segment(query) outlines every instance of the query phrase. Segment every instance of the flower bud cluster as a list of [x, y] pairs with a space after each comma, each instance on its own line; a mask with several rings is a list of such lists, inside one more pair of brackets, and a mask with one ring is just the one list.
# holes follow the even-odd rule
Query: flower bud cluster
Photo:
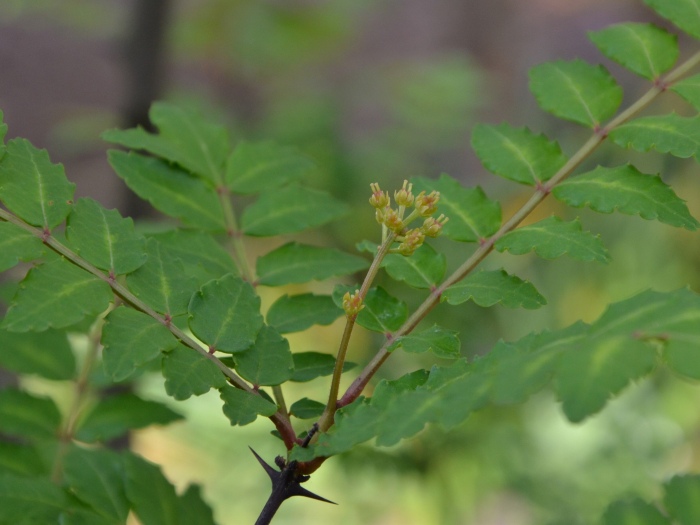
[[342, 304], [343, 309], [347, 316], [353, 316], [358, 314], [364, 307], [363, 300], [360, 295], [360, 291], [356, 290], [353, 294], [346, 292], [343, 297]]

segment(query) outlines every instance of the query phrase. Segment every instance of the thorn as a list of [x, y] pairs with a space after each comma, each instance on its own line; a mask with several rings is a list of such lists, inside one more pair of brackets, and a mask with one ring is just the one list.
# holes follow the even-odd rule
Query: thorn
[[311, 492], [297, 484], [296, 484], [290, 488], [288, 497], [299, 496], [317, 500], [335, 505], [337, 505], [337, 503], [322, 497], [316, 494]]
[[273, 467], [268, 464], [250, 447], [249, 448], [270, 478], [274, 485], [275, 481], [279, 478], [280, 472], [276, 471]]

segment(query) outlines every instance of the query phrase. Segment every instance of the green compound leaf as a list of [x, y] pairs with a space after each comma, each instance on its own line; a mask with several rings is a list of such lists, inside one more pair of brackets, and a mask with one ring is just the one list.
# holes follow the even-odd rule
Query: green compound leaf
[[233, 387], [226, 386], [220, 390], [220, 396], [224, 403], [223, 408], [223, 412], [229, 420], [232, 426], [238, 425], [243, 426], [253, 422], [259, 414], [268, 417], [274, 414], [277, 410], [276, 405], [259, 395], [252, 394]]
[[546, 63], [536, 66], [530, 70], [530, 89], [535, 96], [540, 107], [558, 117], [590, 127], [594, 127], [614, 115], [622, 100], [622, 90], [603, 66], [595, 66], [578, 59], [571, 61], [558, 61]]
[[235, 355], [236, 370], [242, 377], [255, 385], [278, 385], [290, 379], [292, 375], [294, 365], [288, 341], [273, 328], [268, 326], [262, 327], [253, 346], [244, 352]]
[[151, 425], [165, 425], [184, 417], [161, 403], [145, 400], [131, 393], [126, 393], [104, 399], [98, 402], [81, 422], [76, 433], [77, 440], [88, 442], [104, 441], [121, 436], [130, 430], [142, 428]]
[[681, 117], [674, 113], [666, 115], [643, 117], [634, 120], [611, 131], [609, 135], [610, 140], [623, 147], [645, 152], [654, 149], [663, 153], [667, 153], [682, 158], [697, 157], [700, 152], [700, 117]]
[[11, 223], [7, 222], [0, 222], [0, 273], [13, 267], [21, 261], [25, 262], [40, 258], [44, 253], [44, 246], [40, 239], [30, 233]]
[[[408, 314], [408, 308], [406, 303], [392, 296], [381, 287], [370, 288], [364, 299], [363, 306], [356, 319], [357, 324], [369, 330], [385, 333], [390, 333], [401, 327], [407, 318]], [[333, 299], [338, 307], [342, 307], [342, 298], [346, 292], [354, 293], [360, 287], [353, 285], [337, 285], [333, 292]]]
[[412, 181], [414, 185], [414, 194], [424, 190], [428, 193], [434, 190], [440, 192], [440, 199], [438, 205], [438, 213], [443, 213], [450, 219], [443, 227], [442, 234], [452, 240], [466, 242], [476, 242], [491, 235], [497, 231], [501, 224], [501, 211], [499, 203], [488, 199], [480, 187], [468, 188], [463, 187], [459, 182], [446, 174], [442, 174], [438, 180], [423, 178], [414, 178]]
[[146, 260], [144, 249], [145, 239], [135, 232], [132, 218], [122, 218], [117, 210], [107, 210], [94, 200], [87, 198], [83, 198], [78, 200], [67, 220], [66, 236], [71, 246], [86, 260], [101, 269], [108, 271], [113, 275], [123, 275], [131, 272], [143, 265]]
[[64, 460], [64, 477], [68, 490], [79, 499], [105, 518], [113, 520], [117, 523], [125, 523], [129, 513], [129, 505], [124, 486], [124, 468], [121, 456], [113, 451], [104, 449], [94, 449], [88, 450], [75, 446], [71, 446]]
[[[331, 355], [317, 352], [302, 352], [293, 354], [294, 371], [290, 380], [296, 382], [307, 382], [319, 377], [331, 375], [333, 373], [335, 365], [335, 357]], [[346, 361], [343, 366], [343, 371], [350, 370], [357, 365]]]
[[151, 134], [140, 128], [125, 130], [111, 130], [103, 133], [102, 138], [109, 142], [117, 143], [130, 148], [144, 150], [178, 164], [187, 170], [210, 181], [214, 186], [223, 183], [223, 168], [229, 149], [229, 139], [226, 129], [204, 119], [198, 112], [164, 103], [158, 102], [153, 104], [149, 113], [150, 120], [156, 125], [161, 133], [157, 135]]
[[383, 261], [383, 265], [388, 274], [395, 280], [402, 281], [415, 288], [422, 289], [429, 289], [436, 286], [444, 277], [446, 269], [446, 259], [444, 255], [436, 252], [434, 248], [425, 242], [420, 248], [415, 251], [412, 255], [407, 257], [399, 254], [390, 254], [385, 257]]
[[554, 259], [566, 254], [572, 258], [585, 261], [596, 261], [605, 263], [610, 260], [610, 256], [600, 240], [599, 236], [583, 231], [579, 220], [566, 222], [557, 217], [553, 216], [537, 223], [519, 228], [506, 234], [495, 243], [495, 249], [501, 252], [508, 251], [515, 255], [524, 254], [534, 250], [537, 255], [546, 259]]
[[529, 185], [535, 185], [552, 177], [567, 161], [558, 143], [547, 139], [543, 134], [536, 135], [526, 127], [520, 128], [515, 128], [506, 123], [498, 125], [478, 124], [473, 128], [471, 142], [472, 147], [486, 169], [497, 175], [516, 182]]
[[34, 331], [42, 331], [48, 328], [63, 328], [81, 321], [85, 316], [100, 313], [106, 309], [113, 297], [111, 289], [107, 283], [61, 258], [56, 258], [36, 268], [32, 268], [21, 283], [2, 324], [2, 328], [15, 332]]
[[169, 216], [179, 219], [187, 225], [210, 231], [224, 231], [226, 227], [223, 212], [215, 189], [205, 184], [182, 170], [159, 159], [144, 156], [134, 153], [111, 150], [108, 153], [108, 160], [117, 175], [140, 197], [149, 201], [156, 209]]
[[450, 304], [457, 305], [472, 299], [478, 306], [489, 307], [499, 303], [508, 308], [517, 308], [536, 309], [546, 304], [546, 300], [535, 288], [530, 282], [522, 280], [516, 276], [509, 275], [504, 269], [492, 271], [483, 270], [472, 274], [461, 281], [447, 288], [443, 294], [441, 300], [446, 301]]
[[5, 154], [0, 162], [0, 199], [8, 209], [30, 224], [50, 230], [64, 221], [71, 209], [75, 186], [66, 179], [63, 165], [51, 163], [47, 151], [37, 149], [26, 139], [13, 139], [7, 143]]
[[259, 278], [259, 283], [268, 286], [278, 286], [288, 284], [304, 283], [313, 280], [322, 280], [330, 277], [350, 274], [368, 268], [370, 264], [366, 259], [331, 248], [318, 247], [292, 242], [286, 244], [259, 258], [256, 267]]
[[700, 110], [700, 74], [697, 74], [673, 84], [670, 89], [681, 96], [697, 110]]
[[290, 414], [300, 419], [312, 419], [320, 417], [323, 413], [325, 409], [325, 404], [305, 397], [292, 404], [290, 408]]
[[61, 423], [61, 416], [54, 402], [50, 398], [37, 397], [15, 389], [0, 390], [0, 432], [8, 435], [24, 437], [33, 440], [38, 440], [54, 438], [58, 436], [59, 427]]
[[54, 330], [48, 330], [41, 332], [14, 333], [0, 330], [0, 367], [21, 374], [35, 374], [48, 379], [59, 380], [67, 380], [74, 378], [76, 367], [75, 358], [65, 332]]
[[698, 523], [700, 519], [700, 475], [683, 475], [681, 476], [674, 476], [669, 482], [665, 484], [665, 491], [664, 502], [666, 509], [672, 518], [680, 525], [690, 525]]
[[125, 476], [125, 491], [132, 508], [142, 525], [180, 525], [181, 507], [173, 485], [165, 478], [159, 467], [127, 451], [123, 457]]
[[193, 333], [211, 348], [222, 352], [231, 353], [240, 352], [250, 347], [255, 341], [258, 333], [263, 325], [263, 318], [260, 312], [260, 299], [251, 285], [240, 278], [229, 274], [218, 280], [210, 281], [192, 296], [189, 306], [189, 326]]
[[671, 525], [671, 523], [654, 505], [647, 503], [638, 498], [634, 499], [614, 502], [606, 509], [601, 521], [602, 525]]
[[453, 359], [460, 356], [460, 348], [461, 344], [456, 331], [446, 329], [434, 324], [432, 327], [426, 330], [397, 338], [389, 348], [390, 352], [400, 347], [406, 352], [415, 353], [423, 353], [429, 351], [439, 358]]
[[613, 168], [599, 167], [594, 170], [565, 181], [553, 189], [552, 193], [558, 199], [573, 207], [589, 206], [592, 210], [604, 213], [618, 212], [631, 215], [638, 215], [647, 220], [655, 219], [666, 224], [691, 230], [696, 230], [699, 224], [690, 214], [686, 205], [658, 175], [643, 174], [630, 164]]
[[671, 21], [678, 27], [695, 38], [700, 38], [700, 0], [644, 0], [645, 3], [653, 9], [661, 16]]
[[185, 313], [192, 295], [198, 288], [196, 280], [187, 272], [181, 260], [174, 257], [172, 253], [153, 237], [147, 240], [145, 252], [147, 259], [145, 264], [127, 276], [127, 286], [137, 297], [144, 301], [156, 311], [173, 317]]
[[303, 331], [314, 325], [329, 325], [344, 313], [338, 308], [330, 296], [316, 295], [308, 293], [291, 296], [286, 294], [279, 298], [269, 309], [266, 317], [268, 325], [272, 326], [281, 334]]
[[165, 389], [168, 394], [177, 400], [185, 400], [193, 395], [198, 396], [206, 393], [212, 388], [223, 388], [226, 384], [226, 379], [222, 372], [211, 360], [192, 349], [180, 344], [163, 356], [162, 372], [165, 379]]
[[676, 36], [652, 24], [632, 23], [621, 23], [602, 30], [588, 33], [589, 38], [604, 55], [644, 78], [653, 79], [657, 78], [675, 64], [679, 53]]
[[253, 143], [242, 141], [236, 147], [234, 151], [228, 158], [226, 166], [226, 182], [228, 186], [234, 193], [243, 194], [250, 194], [279, 187], [303, 177], [315, 169], [315, 165], [310, 159], [293, 148], [280, 146], [272, 142], [265, 142]]
[[165, 326], [146, 314], [124, 306], [121, 306], [111, 312], [106, 318], [102, 332], [103, 356], [103, 364], [105, 373], [117, 382], [122, 381], [134, 373], [138, 368], [160, 356], [161, 352], [170, 350], [176, 346], [177, 340]]
[[59, 523], [59, 515], [69, 507], [68, 497], [65, 491], [48, 479], [40, 478], [29, 478], [2, 472], [0, 476], [0, 523], [24, 525]]
[[320, 226], [338, 218], [347, 212], [347, 205], [331, 197], [328, 193], [295, 185], [274, 190], [262, 194], [258, 200], [246, 208], [241, 217], [241, 228], [246, 235], [255, 236], [272, 236], [303, 231], [312, 228]]

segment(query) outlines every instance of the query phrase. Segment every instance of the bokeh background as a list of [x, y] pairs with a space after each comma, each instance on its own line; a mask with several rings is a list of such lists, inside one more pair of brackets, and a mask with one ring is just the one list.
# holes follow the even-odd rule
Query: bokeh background
[[[147, 111], [152, 100], [165, 99], [197, 107], [230, 128], [233, 139], [271, 139], [300, 148], [320, 165], [311, 183], [351, 202], [357, 212], [313, 236], [313, 240], [351, 250], [363, 238], [375, 240], [379, 234], [366, 201], [370, 181], [394, 188], [405, 178], [448, 173], [469, 185], [478, 184], [503, 204], [505, 217], [530, 196], [519, 187], [487, 174], [468, 146], [473, 123], [506, 121], [550, 134], [571, 154], [586, 137], [586, 132], [541, 113], [527, 88], [527, 69], [546, 60], [581, 58], [606, 64], [624, 87], [626, 104], [649, 87], [599, 55], [585, 33], [621, 21], [650, 21], [669, 27], [637, 0], [4, 0], [0, 4], [0, 102], [11, 136], [26, 137], [64, 165], [80, 196], [88, 195], [131, 216], [152, 222], [158, 218], [131, 194], [108, 167], [100, 132], [111, 127], [148, 126]], [[659, 495], [659, 484], [675, 473], [700, 469], [700, 390], [663, 372], [630, 387], [601, 413], [578, 425], [566, 423], [552, 395], [544, 392], [522, 406], [488, 408], [449, 433], [431, 427], [410, 441], [387, 450], [367, 446], [327, 462], [307, 486], [341, 505], [337, 507], [298, 498], [288, 501], [274, 523], [281, 525], [320, 523], [379, 525], [478, 525], [593, 524], [610, 501], [634, 493], [651, 500]], [[608, 304], [649, 288], [668, 290], [688, 285], [700, 291], [698, 235], [624, 216], [600, 216], [547, 202], [532, 220], [552, 215], [580, 216], [586, 228], [601, 235], [614, 260], [608, 266], [564, 260], [549, 262], [526, 256], [492, 255], [486, 266], [506, 269], [532, 281], [550, 303], [539, 311], [440, 307], [434, 315], [461, 333], [466, 357], [486, 353], [500, 337], [511, 341], [531, 331], [595, 319]], [[268, 480], [245, 446], [252, 445], [268, 460], [282, 451], [266, 419], [241, 429], [231, 427], [221, 413], [218, 395], [212, 393], [174, 406], [188, 415], [187, 422], [133, 433], [130, 440], [137, 451], [159, 464], [177, 487], [199, 482], [221, 525], [253, 523], [268, 494]], [[700, 218], [700, 186], [697, 163], [624, 152], [606, 144], [587, 167], [624, 162], [631, 157], [643, 172], [661, 172]], [[339, 324], [291, 337], [293, 349], [334, 352]], [[381, 374], [391, 378], [432, 362], [396, 354]], [[288, 389], [288, 398], [323, 398], [326, 382], [319, 380]], [[377, 340], [358, 333], [349, 359], [361, 363], [371, 356]], [[161, 379], [147, 377], [137, 387], [146, 398], [165, 399]], [[454, 267], [469, 254], [469, 247], [438, 243]], [[333, 283], [279, 290], [262, 298], [267, 306], [281, 293], [331, 290]], [[673, 94], [648, 111], [690, 111]], [[692, 52], [694, 44], [681, 36], [682, 57]], [[419, 298], [396, 287], [394, 291], [415, 305]], [[28, 388], [60, 391], [29, 379]]]

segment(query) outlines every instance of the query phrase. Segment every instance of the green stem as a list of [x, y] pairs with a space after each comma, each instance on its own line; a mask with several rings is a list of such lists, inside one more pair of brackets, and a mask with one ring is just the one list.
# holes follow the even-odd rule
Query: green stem
[[255, 284], [255, 276], [250, 266], [244, 244], [241, 238], [241, 232], [239, 229], [231, 201], [230, 194], [227, 187], [222, 184], [217, 190], [217, 194], [224, 214], [227, 234], [231, 247], [232, 254], [240, 272], [241, 276], [251, 284]]

